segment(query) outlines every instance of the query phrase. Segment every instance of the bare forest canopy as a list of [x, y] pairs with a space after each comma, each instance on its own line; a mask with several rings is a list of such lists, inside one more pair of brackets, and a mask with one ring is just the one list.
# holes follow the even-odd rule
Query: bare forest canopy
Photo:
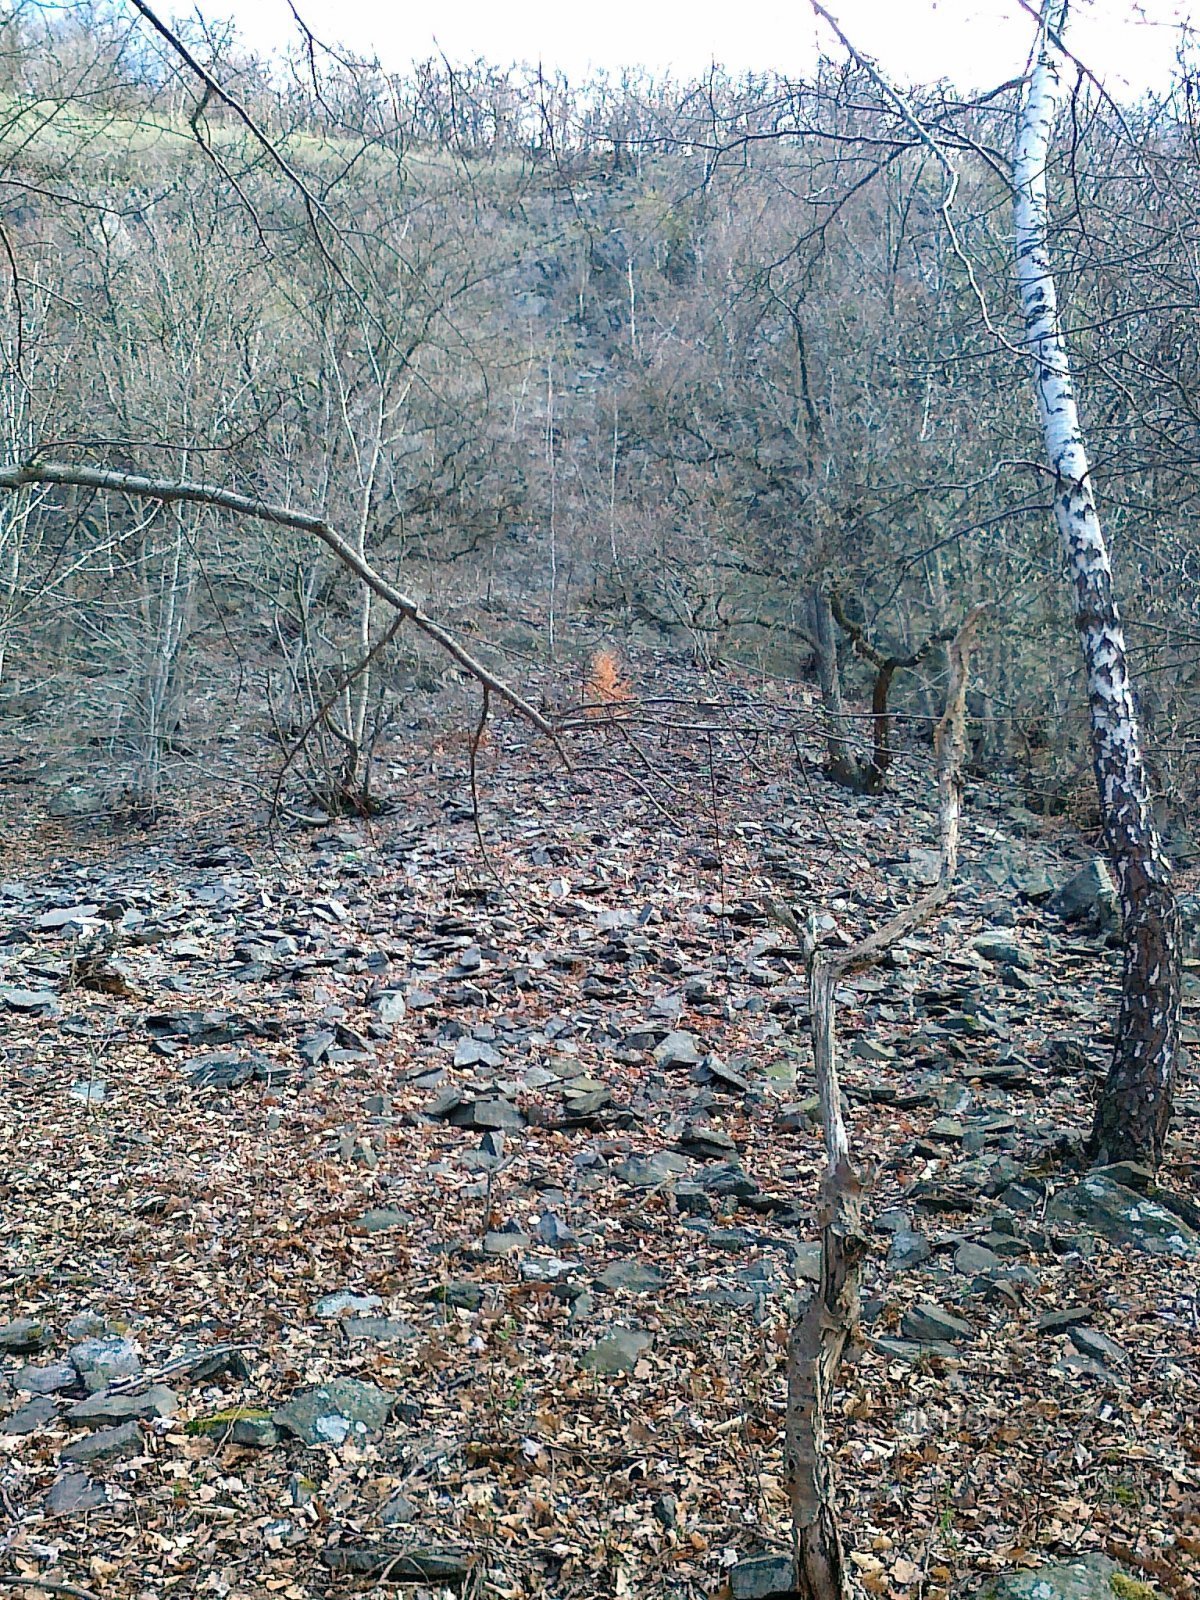
[[[574, 657], [600, 640], [680, 649], [794, 678], [811, 672], [823, 646], [817, 595], [834, 595], [849, 730], [860, 729], [880, 659], [900, 660], [890, 704], [926, 735], [941, 708], [948, 638], [971, 606], [994, 606], [969, 706], [976, 767], [1021, 783], [1035, 807], [1093, 818], [1086, 702], [1013, 295], [1008, 171], [1019, 85], [967, 104], [941, 88], [913, 91], [913, 108], [958, 172], [948, 231], [944, 162], [866, 71], [827, 64], [808, 82], [712, 75], [698, 84], [604, 79], [577, 85], [515, 70], [431, 64], [403, 77], [341, 60], [299, 31], [290, 67], [253, 61], [231, 36], [195, 26], [180, 38], [224, 93], [212, 93], [134, 8], [24, 5], [0, 19], [1, 455], [203, 482], [326, 521], [376, 571], [447, 623], [496, 674], [558, 664], [570, 698]], [[31, 484], [0, 502], [0, 696], [9, 758], [42, 761], [151, 808], [197, 774], [274, 772], [280, 745], [310, 734], [288, 777], [327, 799], [363, 783], [365, 754], [456, 669], [303, 531], [232, 516], [218, 507], [105, 496], [93, 487]], [[1068, 102], [1051, 174], [1053, 249], [1159, 801], [1179, 816], [1195, 803], [1200, 609], [1197, 568], [1200, 192], [1193, 83], [1121, 111], [1083, 74]]]

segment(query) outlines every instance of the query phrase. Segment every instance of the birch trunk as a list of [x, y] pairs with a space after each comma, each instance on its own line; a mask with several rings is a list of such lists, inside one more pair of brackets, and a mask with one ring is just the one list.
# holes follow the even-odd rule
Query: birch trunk
[[1121, 623], [1113, 589], [1111, 562], [1095, 501], [1049, 258], [1046, 172], [1054, 121], [1063, 86], [1061, 54], [1056, 44], [1066, 23], [1067, 0], [1044, 0], [1040, 46], [1028, 81], [1018, 129], [1013, 175], [1016, 268], [1027, 342], [1033, 357], [1035, 389], [1048, 461], [1056, 478], [1055, 513], [1075, 594], [1075, 614], [1086, 666], [1093, 761], [1106, 840], [1118, 880], [1124, 916], [1124, 971], [1114, 1054], [1095, 1112], [1091, 1153], [1101, 1161], [1130, 1159], [1159, 1164], [1171, 1118], [1179, 1039], [1180, 973], [1179, 919], [1168, 865], [1154, 824]]

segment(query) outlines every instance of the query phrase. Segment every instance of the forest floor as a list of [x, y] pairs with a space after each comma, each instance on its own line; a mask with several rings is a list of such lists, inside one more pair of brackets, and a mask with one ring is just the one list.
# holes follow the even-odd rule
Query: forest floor
[[[10, 807], [0, 934], [0, 1575], [74, 1583], [105, 1599], [344, 1595], [388, 1581], [497, 1597], [698, 1596], [764, 1593], [750, 1558], [788, 1549], [781, 1438], [786, 1307], [814, 1267], [821, 1142], [814, 1115], [803, 962], [767, 909], [773, 900], [826, 914], [828, 938], [864, 933], [917, 893], [935, 843], [930, 762], [913, 753], [884, 799], [850, 797], [821, 778], [803, 691], [779, 689], [768, 713], [736, 674], [698, 678], [664, 668], [637, 685], [653, 725], [596, 719], [572, 736], [573, 772], [512, 721], [494, 726], [479, 759], [481, 856], [461, 750], [391, 772], [396, 811], [269, 839], [250, 821], [103, 838], [69, 837]], [[834, 1441], [846, 1532], [862, 1591], [899, 1600], [938, 1600], [983, 1575], [1080, 1551], [1106, 1551], [1171, 1600], [1200, 1596], [1200, 1314], [1197, 1260], [1170, 1253], [1189, 1231], [1153, 1205], [1160, 1250], [1136, 1249], [1084, 1214], [1068, 1151], [1084, 1132], [1114, 1013], [1117, 953], [1109, 939], [1050, 912], [1046, 897], [1091, 857], [1086, 842], [1036, 821], [999, 788], [969, 788], [960, 884], [942, 916], [841, 993], [844, 1078], [872, 1233], [861, 1351], [841, 1378]], [[1200, 1174], [1200, 1089], [1186, 1075], [1164, 1188], [1186, 1210]], [[1200, 974], [1188, 974], [1189, 1037], [1200, 1005]]]

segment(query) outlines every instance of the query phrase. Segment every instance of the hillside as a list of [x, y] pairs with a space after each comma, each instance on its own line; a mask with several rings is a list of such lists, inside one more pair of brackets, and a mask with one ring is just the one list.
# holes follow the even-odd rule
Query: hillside
[[[790, 1291], [814, 1274], [820, 1168], [803, 966], [770, 904], [821, 910], [828, 940], [867, 930], [917, 891], [932, 843], [928, 767], [913, 751], [893, 796], [854, 799], [820, 776], [806, 694], [644, 660], [626, 710], [582, 723], [568, 775], [512, 721], [497, 723], [480, 757], [480, 855], [460, 748], [393, 774], [400, 808], [386, 817], [263, 842], [252, 813], [182, 825], [146, 841], [77, 837], [10, 806], [3, 925], [4, 1074], [0, 1478], [13, 1573], [85, 1586], [106, 1599], [179, 1593], [328, 1595], [378, 1580], [514, 1596], [765, 1594], [789, 1539], [780, 1458], [785, 1322]], [[1071, 1165], [1114, 1015], [1117, 953], [1101, 927], [1063, 920], [1047, 897], [1088, 861], [1083, 845], [983, 783], [968, 792], [961, 880], [945, 915], [840, 995], [845, 1079], [857, 1152], [871, 1175], [863, 1350], [843, 1374], [834, 1414], [836, 1463], [856, 1576], [866, 1593], [933, 1600], [963, 1580], [1069, 1555], [1102, 1551], [1173, 1600], [1197, 1595], [1200, 1499], [1194, 1259], [1200, 1094], [1194, 1070], [1184, 1080], [1161, 1208], [1113, 1184], [1092, 1204]]]

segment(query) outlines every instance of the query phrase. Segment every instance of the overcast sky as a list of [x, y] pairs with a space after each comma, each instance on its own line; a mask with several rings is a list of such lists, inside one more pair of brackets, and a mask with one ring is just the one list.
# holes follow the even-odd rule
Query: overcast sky
[[[802, 0], [589, 0], [442, 0], [439, 5], [402, 0], [296, 0], [305, 22], [327, 43], [341, 42], [396, 69], [439, 50], [455, 62], [483, 57], [497, 64], [538, 63], [579, 77], [591, 67], [617, 68], [637, 64], [682, 77], [702, 72], [714, 61], [735, 70], [772, 70], [798, 76], [810, 67], [820, 46], [836, 54], [836, 43]], [[1018, 71], [1024, 61], [1033, 25], [1017, 0], [826, 0], [850, 37], [904, 81], [950, 78], [965, 89], [987, 87]], [[1180, 40], [1180, 27], [1200, 11], [1200, 0], [1075, 0], [1070, 39], [1077, 53], [1117, 91], [1127, 94], [1165, 81]], [[268, 51], [296, 35], [287, 0], [200, 0], [205, 15], [232, 14], [255, 47]]]

